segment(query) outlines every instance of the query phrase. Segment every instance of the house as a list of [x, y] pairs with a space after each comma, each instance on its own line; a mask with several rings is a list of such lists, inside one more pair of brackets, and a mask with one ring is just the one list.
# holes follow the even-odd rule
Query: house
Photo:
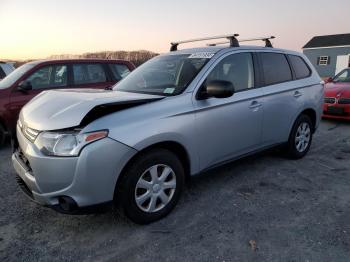
[[303, 48], [303, 53], [308, 57], [311, 62], [315, 67], [319, 74], [323, 78], [336, 76], [335, 75], [345, 68], [350, 67], [350, 34], [336, 34], [338, 35], [333, 35], [317, 36], [313, 37]]

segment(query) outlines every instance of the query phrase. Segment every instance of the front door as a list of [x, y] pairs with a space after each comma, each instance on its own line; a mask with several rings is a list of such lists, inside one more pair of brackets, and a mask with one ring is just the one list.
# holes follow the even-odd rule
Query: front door
[[261, 100], [262, 93], [261, 89], [255, 87], [255, 77], [252, 53], [246, 53], [231, 54], [225, 57], [216, 65], [206, 78], [201, 88], [205, 88], [205, 84], [214, 80], [219, 80], [230, 81], [233, 85], [235, 89], [235, 94], [228, 98], [210, 98], [202, 100], [194, 99], [196, 128], [197, 134], [196, 139], [200, 160], [201, 170], [254, 150], [260, 146], [263, 111]]

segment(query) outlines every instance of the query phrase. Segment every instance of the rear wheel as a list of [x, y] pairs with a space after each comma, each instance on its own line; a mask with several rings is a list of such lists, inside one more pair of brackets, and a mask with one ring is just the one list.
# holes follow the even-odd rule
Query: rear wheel
[[166, 216], [176, 206], [183, 188], [184, 182], [184, 170], [181, 162], [175, 154], [165, 149], [154, 149], [137, 157], [128, 167], [117, 190], [118, 194], [116, 198], [119, 202], [124, 213], [129, 219], [138, 224], [147, 224], [158, 220]]
[[287, 144], [287, 156], [293, 159], [299, 159], [305, 156], [308, 152], [310, 148], [312, 141], [313, 129], [312, 122], [309, 116], [305, 115], [300, 115], [295, 122], [293, 126], [292, 130], [290, 134], [289, 140]]

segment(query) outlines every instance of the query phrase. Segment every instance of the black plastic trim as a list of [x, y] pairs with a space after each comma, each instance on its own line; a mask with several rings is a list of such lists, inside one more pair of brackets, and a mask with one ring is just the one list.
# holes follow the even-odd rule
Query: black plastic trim
[[77, 206], [76, 209], [68, 211], [65, 210], [61, 208], [59, 204], [50, 206], [46, 206], [58, 212], [63, 214], [74, 215], [82, 215], [93, 214], [97, 213], [104, 212], [111, 210], [113, 207], [114, 206], [113, 201], [109, 201], [105, 202], [93, 205], [82, 207]]
[[118, 102], [106, 104], [99, 105], [90, 110], [81, 121], [80, 126], [85, 126], [97, 119], [98, 119], [109, 114], [113, 113], [127, 109], [141, 105], [148, 103], [157, 101], [162, 99], [165, 97], [160, 97], [158, 98], [153, 98], [137, 100], [127, 101]]

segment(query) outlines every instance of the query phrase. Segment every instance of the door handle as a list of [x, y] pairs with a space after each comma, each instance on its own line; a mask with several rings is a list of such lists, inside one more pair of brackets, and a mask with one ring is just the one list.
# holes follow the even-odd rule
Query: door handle
[[252, 101], [249, 107], [251, 109], [256, 109], [256, 110], [262, 106], [262, 104], [257, 101]]
[[302, 93], [298, 91], [295, 91], [294, 93], [294, 97], [297, 98], [303, 95], [302, 94]]

